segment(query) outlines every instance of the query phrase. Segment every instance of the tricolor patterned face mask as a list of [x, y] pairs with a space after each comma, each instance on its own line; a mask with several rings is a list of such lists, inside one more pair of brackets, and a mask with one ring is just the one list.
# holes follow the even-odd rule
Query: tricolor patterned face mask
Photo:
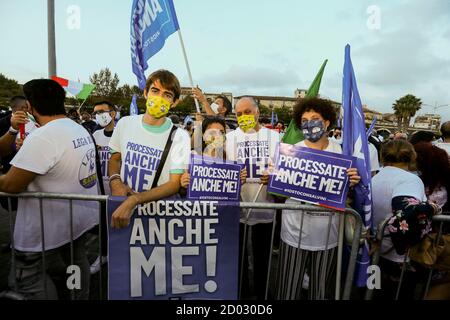
[[154, 118], [159, 119], [167, 115], [170, 109], [170, 107], [171, 103], [167, 100], [159, 96], [148, 96], [146, 104], [147, 110], [146, 110], [148, 114]]
[[245, 132], [255, 127], [257, 123], [254, 115], [242, 115], [237, 118], [237, 119], [239, 127]]

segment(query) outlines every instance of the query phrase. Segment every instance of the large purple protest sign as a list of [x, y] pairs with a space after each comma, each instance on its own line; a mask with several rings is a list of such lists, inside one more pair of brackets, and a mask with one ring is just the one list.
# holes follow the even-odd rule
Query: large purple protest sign
[[278, 148], [275, 170], [271, 176], [268, 187], [268, 192], [279, 195], [339, 210], [345, 210], [345, 205], [347, 196], [349, 181], [347, 173], [347, 169], [351, 168], [355, 160], [355, 157], [323, 151], [281, 143]]
[[[123, 229], [113, 229], [108, 226], [109, 244], [109, 299], [116, 300], [218, 299], [237, 300], [238, 288], [239, 216], [240, 212], [239, 207], [228, 204], [224, 206], [214, 201], [187, 201], [166, 199], [137, 206], [128, 227]], [[113, 211], [120, 205], [123, 198], [110, 197], [108, 204], [108, 219], [110, 222]]]
[[187, 197], [190, 200], [207, 200], [230, 201], [239, 201], [241, 185], [240, 180], [240, 173], [242, 165], [227, 162], [203, 156], [193, 155], [191, 158], [191, 162], [189, 171], [190, 175], [190, 182], [188, 190]]

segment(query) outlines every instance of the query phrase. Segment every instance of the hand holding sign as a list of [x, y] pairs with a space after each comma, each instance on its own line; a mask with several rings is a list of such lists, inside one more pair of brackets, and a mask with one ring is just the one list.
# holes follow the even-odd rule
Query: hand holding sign
[[130, 223], [130, 219], [133, 214], [134, 210], [138, 203], [138, 200], [136, 196], [130, 196], [116, 209], [112, 215], [111, 220], [111, 227], [114, 228], [120, 229], [122, 228], [126, 228]]
[[358, 174], [358, 172], [357, 168], [351, 168], [347, 170], [347, 173], [349, 177], [350, 183], [350, 187], [352, 187], [356, 185], [360, 182], [361, 178]]
[[180, 181], [181, 187], [187, 189], [189, 186], [190, 180], [190, 176], [188, 172], [184, 172], [182, 176], [181, 177]]
[[247, 176], [247, 172], [246, 167], [245, 167], [241, 170], [240, 175], [241, 184], [245, 184], [246, 182]]

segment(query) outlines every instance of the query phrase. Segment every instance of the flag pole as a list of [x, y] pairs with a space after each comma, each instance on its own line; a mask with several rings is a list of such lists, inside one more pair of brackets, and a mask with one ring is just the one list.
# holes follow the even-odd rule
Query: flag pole
[[79, 110], [80, 113], [81, 109], [86, 101], [87, 99], [88, 98], [84, 99], [84, 100], [80, 106], [78, 110]]
[[[190, 68], [188, 61], [186, 52], [183, 40], [180, 29], [178, 29], [178, 33], [180, 42], [182, 49], [185, 62], [189, 78], [191, 87], [193, 88], [194, 86], [193, 80]], [[194, 98], [195, 103], [196, 107], [197, 113], [201, 113], [200, 112], [199, 104], [196, 98]]]

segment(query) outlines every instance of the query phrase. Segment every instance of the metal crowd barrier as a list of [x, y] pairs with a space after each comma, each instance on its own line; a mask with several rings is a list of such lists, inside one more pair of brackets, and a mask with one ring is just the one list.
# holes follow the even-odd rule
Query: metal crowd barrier
[[[378, 227], [376, 235], [376, 240], [378, 244], [378, 249], [374, 253], [372, 259], [372, 265], [378, 266], [379, 264], [381, 254], [382, 242], [388, 235], [385, 230], [391, 217], [389, 217], [382, 221]], [[442, 214], [434, 216], [432, 220], [435, 225], [433, 229], [435, 229], [437, 224], [439, 224], [438, 229], [439, 229], [435, 243], [439, 243], [443, 234], [442, 235], [442, 231], [444, 223], [450, 223], [450, 212], [443, 212]], [[409, 259], [408, 252], [404, 256], [403, 266], [401, 271], [399, 283], [396, 290], [396, 295], [395, 300], [399, 299], [404, 277], [405, 272], [410, 262]], [[428, 271], [427, 281], [423, 295], [423, 299], [427, 296], [429, 289], [431, 281], [434, 268], [430, 268]], [[365, 296], [365, 300], [372, 300], [375, 289], [371, 289], [367, 288]]]
[[[360, 215], [352, 209], [348, 209], [344, 212], [335, 211], [321, 207], [311, 205], [299, 204], [254, 203], [248, 202], [240, 202], [240, 208], [243, 209], [302, 210], [306, 214], [309, 212], [315, 212], [328, 213], [330, 219], [327, 238], [328, 239], [331, 227], [331, 218], [333, 214], [339, 215], [339, 231], [338, 238], [335, 297], [336, 300], [348, 300], [350, 298], [362, 228], [363, 224]], [[46, 276], [45, 243], [44, 216], [42, 204], [43, 199], [57, 199], [69, 201], [70, 205], [69, 208], [71, 237], [70, 248], [71, 255], [70, 259], [72, 266], [74, 261], [73, 252], [73, 213], [72, 202], [76, 200], [89, 201], [93, 201], [107, 205], [108, 196], [91, 196], [71, 194], [41, 193], [30, 193], [12, 194], [0, 193], [0, 197], [8, 197], [8, 206], [11, 247], [14, 248], [14, 229], [13, 212], [11, 206], [11, 197], [19, 198], [32, 198], [39, 199], [39, 212], [41, 221], [42, 259], [42, 271], [44, 278], [44, 285], [45, 295], [48, 296], [47, 290], [47, 286], [45, 282]], [[348, 219], [344, 219], [345, 215], [349, 215], [353, 217], [355, 222], [350, 255], [347, 269], [344, 273], [342, 270], [342, 256], [344, 244], [344, 225]], [[272, 262], [276, 223], [276, 217], [274, 213], [274, 220], [272, 228], [271, 243], [269, 254], [268, 273], [266, 281], [265, 294], [265, 298], [268, 298], [270, 279], [272, 271]], [[16, 280], [14, 276], [14, 291], [0, 292], [0, 298], [5, 297], [13, 299], [24, 299], [18, 292]], [[98, 238], [98, 256], [102, 257], [102, 245], [100, 236], [102, 231], [101, 223], [99, 223]], [[99, 298], [103, 297], [103, 288], [102, 271], [100, 267], [99, 276]], [[12, 249], [11, 260], [11, 264], [12, 270], [16, 270], [15, 255], [15, 250]], [[243, 272], [247, 271], [242, 269], [243, 259], [248, 258], [242, 256], [240, 261], [241, 267], [241, 272], [239, 276], [240, 284], [242, 283]], [[246, 240], [247, 225], [245, 224], [243, 247], [247, 245]], [[341, 291], [342, 275], [345, 275], [344, 287]], [[101, 209], [99, 209], [99, 222], [102, 221], [101, 216]], [[71, 298], [74, 299], [74, 290], [71, 290]], [[239, 290], [239, 298], [241, 295], [241, 284]], [[299, 232], [302, 233], [302, 225]]]

